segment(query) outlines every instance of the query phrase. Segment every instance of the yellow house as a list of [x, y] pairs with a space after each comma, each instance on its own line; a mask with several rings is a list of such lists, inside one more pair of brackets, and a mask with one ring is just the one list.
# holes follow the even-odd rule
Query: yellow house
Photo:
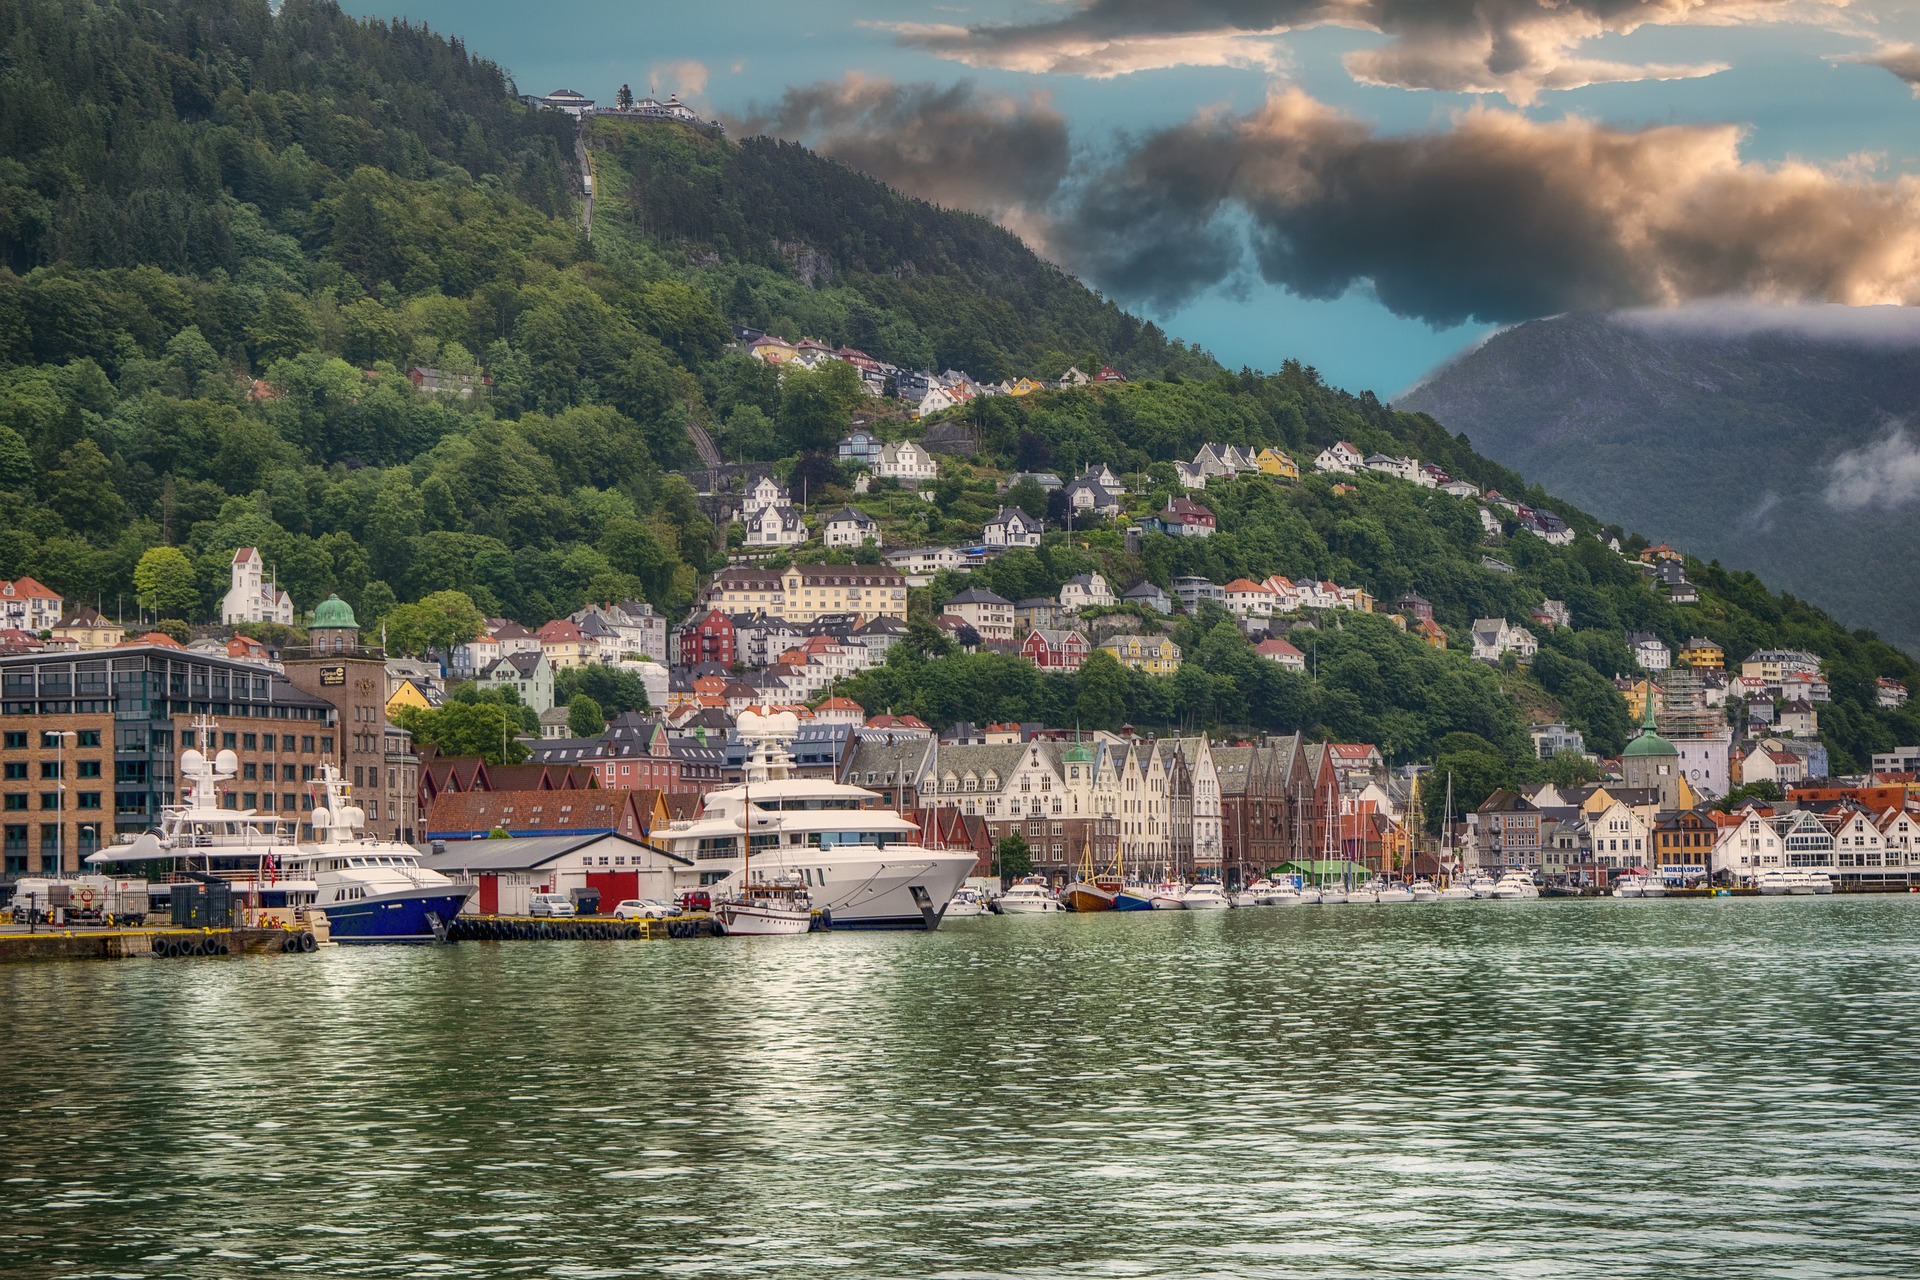
[[401, 679], [386, 703], [386, 715], [390, 720], [401, 708], [428, 709], [438, 704], [437, 700], [429, 697], [412, 679]]
[[559, 619], [545, 624], [536, 634], [550, 667], [555, 671], [586, 666], [597, 657], [597, 643], [587, 638], [571, 620]]
[[1010, 383], [1009, 394], [1016, 396], [1022, 396], [1045, 389], [1045, 384], [1034, 381], [1026, 377], [1021, 377]]
[[1647, 697], [1651, 689], [1656, 716], [1663, 708], [1663, 694], [1658, 685], [1646, 679], [1634, 681], [1629, 687], [1621, 691], [1627, 703], [1631, 718], [1636, 721], [1644, 717]]
[[1298, 465], [1284, 452], [1268, 447], [1261, 450], [1254, 459], [1261, 473], [1279, 478], [1297, 480], [1301, 477]]
[[125, 639], [126, 633], [124, 628], [103, 618], [97, 611], [89, 607], [80, 606], [71, 615], [52, 628], [50, 634], [54, 640], [71, 643], [81, 651], [116, 647]]
[[1697, 670], [1723, 671], [1725, 667], [1725, 655], [1722, 647], [1702, 637], [1692, 637], [1680, 651], [1678, 660]]
[[1099, 646], [1125, 667], [1151, 675], [1170, 676], [1178, 671], [1181, 659], [1180, 649], [1172, 640], [1156, 636], [1119, 635]]
[[906, 579], [901, 573], [888, 565], [868, 566], [858, 565], [800, 564], [787, 569], [782, 580], [782, 600], [775, 612], [787, 621], [808, 622], [824, 614], [851, 614], [863, 617], [884, 616], [905, 620], [907, 607]]

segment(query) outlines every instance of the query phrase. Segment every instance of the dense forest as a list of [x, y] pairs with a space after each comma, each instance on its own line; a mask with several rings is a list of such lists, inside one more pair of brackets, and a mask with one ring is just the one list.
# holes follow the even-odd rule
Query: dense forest
[[[822, 506], [854, 497], [829, 452], [854, 411], [877, 412], [845, 364], [782, 376], [730, 349], [733, 324], [851, 344], [908, 367], [963, 368], [980, 380], [1119, 366], [1130, 384], [978, 402], [964, 409], [983, 451], [942, 479], [931, 505], [872, 495], [893, 536], [970, 541], [997, 502], [1002, 470], [1109, 462], [1150, 505], [1173, 491], [1171, 464], [1208, 440], [1283, 446], [1305, 459], [1334, 439], [1436, 462], [1454, 474], [1558, 510], [1584, 536], [1566, 549], [1514, 534], [1495, 549], [1514, 572], [1490, 571], [1471, 504], [1375, 476], [1340, 494], [1324, 479], [1215, 483], [1221, 533], [1202, 543], [1151, 537], [1132, 555], [1118, 528], [1083, 528], [991, 566], [983, 579], [1009, 597], [1046, 592], [1095, 567], [1115, 581], [1287, 573], [1430, 597], [1457, 646], [1439, 653], [1377, 618], [1354, 617], [1295, 635], [1317, 669], [1301, 678], [1255, 659], [1238, 631], [1209, 612], [1178, 625], [1190, 662], [1177, 681], [1147, 681], [1096, 662], [1082, 678], [1043, 677], [1002, 657], [954, 655], [928, 626], [856, 695], [933, 716], [1300, 730], [1381, 741], [1396, 755], [1524, 755], [1527, 714], [1564, 715], [1609, 750], [1630, 731], [1610, 677], [1631, 669], [1621, 630], [1711, 635], [1735, 657], [1762, 645], [1805, 645], [1829, 658], [1836, 703], [1822, 718], [1839, 768], [1920, 733], [1915, 716], [1873, 707], [1874, 676], [1920, 680], [1911, 658], [1743, 575], [1694, 564], [1704, 603], [1679, 610], [1594, 537], [1599, 523], [1482, 457], [1436, 422], [1327, 387], [1311, 368], [1234, 372], [1100, 298], [982, 218], [935, 209], [795, 146], [666, 124], [596, 121], [585, 134], [598, 189], [591, 240], [579, 224], [572, 120], [520, 106], [502, 69], [422, 27], [350, 20], [322, 1], [23, 0], [0, 11], [0, 500], [0, 578], [30, 573], [73, 599], [195, 623], [215, 615], [233, 547], [257, 544], [302, 609], [338, 591], [370, 628], [438, 592], [534, 625], [594, 600], [638, 595], [678, 618], [726, 548], [676, 468], [692, 462], [688, 423], [706, 425], [731, 457], [774, 461]], [[1530, 672], [1474, 665], [1457, 647], [1472, 616], [1520, 616], [1548, 595], [1570, 603], [1576, 627], [1550, 636]], [[914, 617], [925, 624], [952, 582], [915, 594]], [[439, 370], [441, 393], [414, 386], [413, 367]], [[882, 412], [887, 434], [915, 429]]]

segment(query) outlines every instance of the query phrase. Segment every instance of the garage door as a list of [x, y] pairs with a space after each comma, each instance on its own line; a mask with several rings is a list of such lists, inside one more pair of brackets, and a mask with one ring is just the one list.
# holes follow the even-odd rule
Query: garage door
[[610, 912], [621, 901], [638, 897], [638, 874], [632, 871], [587, 873], [585, 887], [599, 893], [599, 911]]

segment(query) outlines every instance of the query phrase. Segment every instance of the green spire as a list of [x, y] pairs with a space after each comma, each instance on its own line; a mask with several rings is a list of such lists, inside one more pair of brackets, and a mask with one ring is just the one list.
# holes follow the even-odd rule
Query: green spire
[[1623, 752], [1623, 757], [1668, 756], [1678, 757], [1679, 752], [1671, 743], [1658, 733], [1653, 701], [1655, 690], [1653, 679], [1649, 677], [1640, 734], [1627, 745]]

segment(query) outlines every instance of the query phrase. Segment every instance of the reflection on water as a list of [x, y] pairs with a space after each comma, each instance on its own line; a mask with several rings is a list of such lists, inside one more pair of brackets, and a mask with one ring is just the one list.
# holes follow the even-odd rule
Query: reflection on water
[[663, 944], [486, 944], [245, 959], [2, 969], [0, 1273], [118, 1276], [815, 1275], [936, 1276], [1886, 1276], [1920, 1275], [1920, 904], [1903, 898], [1689, 902], [1488, 903], [969, 920], [932, 935], [848, 935]]

